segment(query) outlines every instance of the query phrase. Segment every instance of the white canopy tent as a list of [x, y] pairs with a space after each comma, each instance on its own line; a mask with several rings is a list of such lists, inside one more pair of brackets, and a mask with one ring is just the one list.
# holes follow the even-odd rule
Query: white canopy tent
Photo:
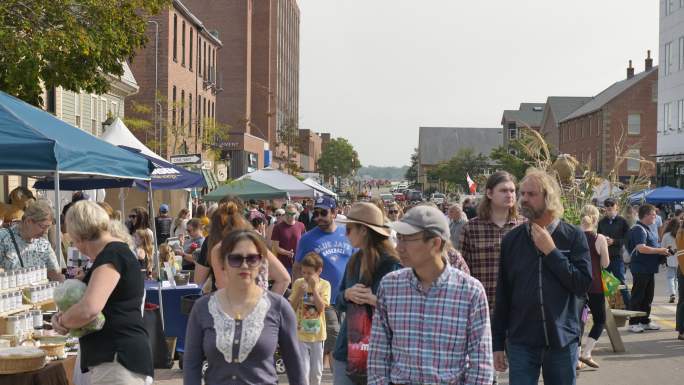
[[271, 168], [264, 168], [242, 176], [237, 180], [250, 179], [268, 185], [279, 190], [285, 191], [289, 194], [290, 198], [315, 198], [314, 189], [306, 184], [303, 183], [293, 176]]
[[164, 161], [165, 160], [155, 153], [136, 138], [134, 134], [130, 131], [121, 119], [117, 117], [105, 130], [100, 139], [117, 146], [123, 146], [139, 150], [142, 154]]
[[311, 178], [308, 178], [301, 182], [309, 186], [315, 190], [315, 194], [318, 196], [322, 195], [326, 195], [334, 197], [336, 199], [338, 198], [337, 194], [329, 189], [316, 182], [316, 181]]

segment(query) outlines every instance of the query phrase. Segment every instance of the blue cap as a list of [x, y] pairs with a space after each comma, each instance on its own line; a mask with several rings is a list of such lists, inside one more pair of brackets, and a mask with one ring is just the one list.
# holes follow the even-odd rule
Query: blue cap
[[159, 210], [159, 211], [164, 213], [168, 213], [169, 209], [169, 206], [166, 204], [161, 204]]
[[318, 207], [328, 209], [335, 209], [337, 205], [336, 206], [336, 201], [334, 198], [327, 196], [324, 196], [316, 198], [314, 207]]

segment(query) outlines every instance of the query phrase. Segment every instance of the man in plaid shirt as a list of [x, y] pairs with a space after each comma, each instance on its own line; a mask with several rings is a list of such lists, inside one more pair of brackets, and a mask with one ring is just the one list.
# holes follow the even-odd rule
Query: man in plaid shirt
[[437, 208], [426, 206], [418, 206], [413, 208], [398, 221], [389, 224], [397, 233], [398, 243], [397, 247], [402, 263], [406, 268], [390, 273], [383, 278], [377, 293], [377, 305], [373, 318], [368, 361], [368, 384], [450, 384], [491, 385], [493, 380], [493, 369], [490, 322], [486, 294], [480, 282], [448, 264], [442, 253], [450, 235], [447, 219]]
[[478, 216], [465, 224], [461, 232], [459, 244], [461, 253], [470, 270], [470, 274], [482, 283], [486, 291], [489, 304], [490, 314], [494, 313], [495, 298], [501, 246], [501, 240], [506, 233], [524, 221], [517, 213], [515, 177], [507, 172], [501, 170], [491, 175], [488, 179], [486, 185], [485, 195], [478, 207]]

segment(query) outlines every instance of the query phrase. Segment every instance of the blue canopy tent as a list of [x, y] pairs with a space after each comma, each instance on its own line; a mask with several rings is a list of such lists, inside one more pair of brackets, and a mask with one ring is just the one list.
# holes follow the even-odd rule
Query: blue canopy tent
[[[149, 180], [152, 167], [151, 161], [135, 155], [130, 152], [107, 143], [84, 131], [60, 120], [47, 112], [0, 91], [0, 174], [19, 175], [33, 177], [49, 177], [54, 178], [55, 201], [59, 202], [60, 182], [74, 178], [79, 179], [107, 179], [116, 181], [131, 180]], [[57, 220], [57, 246], [60, 242], [60, 224]], [[56, 246], [57, 256], [61, 258], [61, 248]], [[57, 202], [55, 210], [58, 219], [60, 209]]]
[[684, 190], [677, 188], [669, 186], [663, 186], [643, 193], [642, 195], [635, 197], [638, 198], [644, 197], [642, 198], [648, 203], [656, 204], [661, 203], [669, 203], [684, 202]]

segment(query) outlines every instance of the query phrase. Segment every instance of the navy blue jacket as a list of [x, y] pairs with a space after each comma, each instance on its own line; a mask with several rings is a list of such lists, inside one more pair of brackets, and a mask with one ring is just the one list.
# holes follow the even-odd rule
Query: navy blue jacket
[[589, 289], [592, 282], [592, 269], [589, 251], [585, 235], [579, 228], [561, 221], [551, 235], [557, 248], [545, 256], [535, 247], [527, 224], [518, 226], [507, 233], [502, 240], [499, 273], [496, 294], [496, 306], [493, 321], [493, 351], [503, 351], [506, 343], [517, 344], [533, 347], [548, 347], [559, 349], [579, 340], [580, 332], [580, 308], [583, 298]]

